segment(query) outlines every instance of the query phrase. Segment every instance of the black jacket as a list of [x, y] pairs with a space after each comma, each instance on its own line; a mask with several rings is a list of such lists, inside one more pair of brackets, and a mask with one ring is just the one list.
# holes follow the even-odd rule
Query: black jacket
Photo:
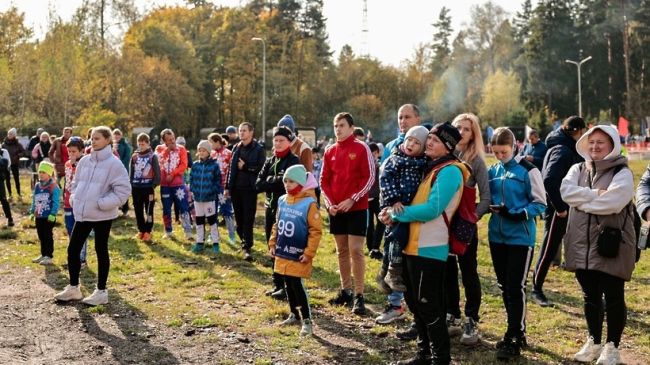
[[[257, 177], [265, 161], [265, 153], [263, 149], [257, 141], [253, 140], [247, 146], [240, 142], [234, 147], [233, 152], [227, 186], [228, 190], [238, 189], [239, 190], [255, 190], [255, 185]], [[238, 167], [238, 162], [240, 158], [244, 161], [244, 165], [241, 171]]]
[[286, 193], [283, 182], [283, 177], [286, 169], [293, 165], [300, 164], [299, 158], [290, 152], [285, 157], [281, 158], [274, 156], [267, 158], [258, 176], [256, 183], [256, 187], [257, 191], [266, 193], [265, 207], [275, 209], [277, 206], [279, 197]]
[[560, 187], [563, 179], [567, 174], [571, 166], [585, 160], [576, 152], [576, 141], [561, 128], [550, 133], [546, 139], [546, 143], [548, 150], [544, 159], [542, 171], [543, 182], [547, 195], [547, 205], [552, 205], [556, 212], [568, 211], [569, 207], [561, 198]]

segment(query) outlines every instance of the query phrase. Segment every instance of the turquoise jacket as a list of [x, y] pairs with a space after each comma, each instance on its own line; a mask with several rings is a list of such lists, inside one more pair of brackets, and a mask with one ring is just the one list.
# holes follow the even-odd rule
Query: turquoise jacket
[[545, 191], [541, 174], [538, 168], [520, 156], [516, 156], [506, 163], [499, 162], [491, 166], [488, 171], [491, 196], [491, 205], [504, 205], [512, 215], [525, 212], [527, 219], [523, 220], [513, 220], [496, 213], [492, 213], [488, 227], [489, 231], [488, 236], [490, 243], [497, 243], [535, 247], [536, 229], [535, 217], [545, 212]]

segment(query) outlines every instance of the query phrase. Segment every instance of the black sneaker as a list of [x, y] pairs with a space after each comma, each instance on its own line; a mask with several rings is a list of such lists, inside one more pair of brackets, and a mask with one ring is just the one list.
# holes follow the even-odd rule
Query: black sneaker
[[273, 299], [280, 300], [287, 300], [287, 294], [284, 288], [282, 288], [277, 290], [271, 294], [270, 295]]
[[369, 252], [370, 259], [371, 258], [377, 260], [381, 260], [383, 259], [383, 255], [378, 249], [374, 249]]
[[397, 338], [403, 341], [411, 341], [417, 339], [418, 334], [417, 329], [414, 323], [411, 323], [411, 324], [408, 329], [396, 332], [396, 336]]
[[249, 249], [244, 251], [243, 259], [248, 262], [252, 262], [253, 261], [253, 257]]
[[507, 361], [514, 359], [520, 356], [520, 347], [516, 341], [511, 341], [503, 343], [503, 345], [497, 351], [496, 356], [498, 360]]
[[363, 294], [356, 294], [354, 300], [354, 305], [352, 311], [354, 314], [361, 315], [365, 315], [366, 313], [365, 302]]
[[514, 342], [518, 343], [520, 348], [527, 348], [528, 344], [525, 335], [524, 335], [517, 337], [512, 337], [508, 335], [505, 335], [502, 340], [497, 342], [495, 347], [498, 350], [504, 347], [507, 343]]
[[549, 301], [541, 289], [540, 291], [533, 290], [531, 294], [531, 298], [534, 302], [542, 307], [550, 307], [554, 305]]
[[396, 361], [396, 365], [426, 365], [431, 364], [432, 359], [431, 355], [424, 355], [420, 353], [418, 353], [413, 357], [406, 360], [401, 360], [397, 362]]
[[338, 296], [329, 300], [328, 302], [330, 305], [351, 306], [352, 306], [353, 299], [352, 295], [349, 291], [345, 290], [341, 290], [338, 295]]
[[11, 219], [9, 219], [7, 224], [9, 228], [10, 227], [14, 227], [14, 225], [15, 225], [13, 220]]

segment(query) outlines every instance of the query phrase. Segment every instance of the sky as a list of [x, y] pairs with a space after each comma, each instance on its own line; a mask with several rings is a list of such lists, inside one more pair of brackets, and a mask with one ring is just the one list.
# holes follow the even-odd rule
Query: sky
[[[327, 19], [327, 28], [329, 36], [329, 42], [335, 58], [343, 45], [350, 44], [356, 54], [361, 54], [365, 48], [369, 55], [387, 64], [398, 66], [402, 60], [413, 58], [414, 50], [420, 45], [430, 41], [435, 30], [431, 24], [435, 22], [443, 5], [449, 8], [454, 32], [465, 27], [470, 20], [470, 6], [481, 4], [486, 1], [468, 0], [445, 1], [435, 0], [401, 0], [397, 1], [379, 0], [367, 0], [367, 35], [364, 40], [362, 34], [363, 0], [324, 0], [324, 15]], [[46, 32], [48, 21], [48, 9], [52, 9], [64, 20], [69, 20], [77, 7], [81, 4], [83, 0], [0, 0], [0, 11], [5, 11], [11, 6], [15, 6], [25, 14], [27, 25], [33, 28], [37, 38], [42, 38]], [[183, 0], [134, 0], [141, 11], [163, 5], [186, 4]], [[512, 16], [521, 9], [522, 0], [492, 0]], [[233, 0], [212, 0], [213, 4], [227, 6], [236, 6], [247, 1]]]

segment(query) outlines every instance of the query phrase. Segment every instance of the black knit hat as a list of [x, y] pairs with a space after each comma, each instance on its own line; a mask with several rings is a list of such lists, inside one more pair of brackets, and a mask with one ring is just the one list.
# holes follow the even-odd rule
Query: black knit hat
[[439, 123], [432, 127], [429, 134], [435, 134], [443, 143], [449, 152], [454, 152], [455, 148], [458, 143], [462, 138], [457, 128], [453, 127], [449, 121], [444, 123]]
[[274, 127], [273, 132], [273, 137], [278, 136], [283, 136], [289, 140], [290, 142], [294, 140], [294, 135], [292, 131], [288, 128], [285, 126], [280, 126], [278, 127]]

